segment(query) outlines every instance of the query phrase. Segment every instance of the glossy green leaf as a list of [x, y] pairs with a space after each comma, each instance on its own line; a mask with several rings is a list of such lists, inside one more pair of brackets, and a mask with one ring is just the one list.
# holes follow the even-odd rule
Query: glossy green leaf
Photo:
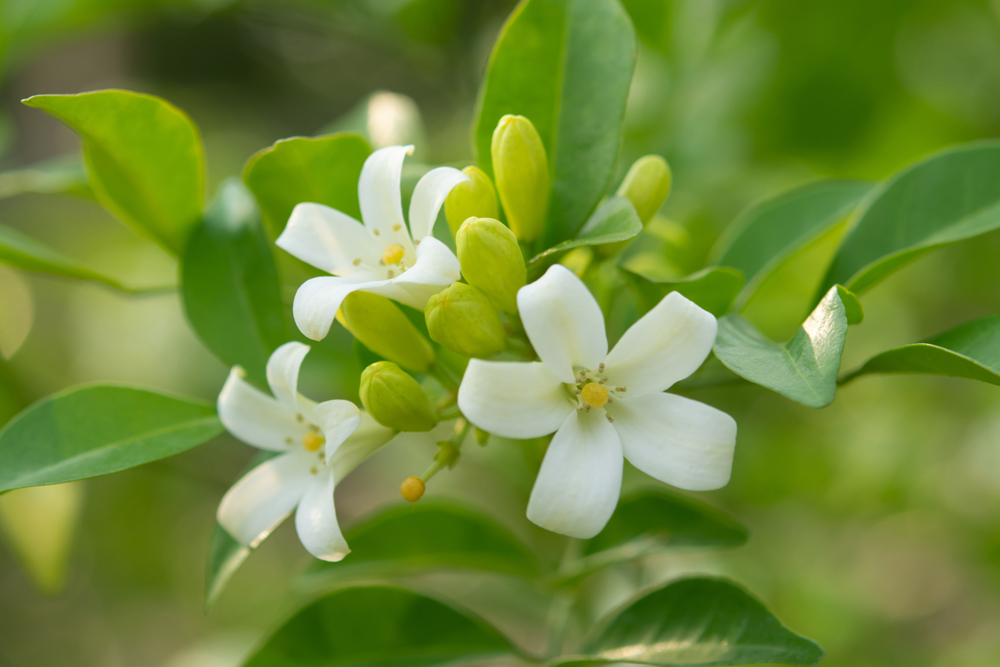
[[934, 249], [1000, 228], [1000, 142], [988, 141], [956, 147], [934, 155], [907, 168], [878, 187], [857, 212], [831, 266], [825, 281], [826, 288], [838, 282], [857, 293], [877, 283], [893, 272]]
[[825, 180], [802, 186], [750, 206], [737, 217], [719, 240], [709, 259], [710, 264], [738, 268], [748, 278], [738, 301], [745, 303], [761, 283], [791, 254], [815, 240], [837, 223], [842, 222], [872, 188], [872, 184], [864, 181], [840, 180]]
[[929, 374], [965, 378], [1000, 385], [1000, 315], [993, 315], [958, 326], [920, 343], [907, 345], [884, 352], [868, 360], [863, 366], [844, 377], [841, 384], [862, 375], [892, 373]]
[[641, 232], [643, 227], [633, 204], [627, 198], [615, 196], [610, 198], [599, 207], [587, 221], [576, 237], [559, 243], [531, 259], [529, 264], [537, 264], [551, 258], [558, 253], [578, 247], [598, 245], [623, 241], [633, 238]]
[[202, 223], [194, 232], [182, 257], [181, 274], [181, 290], [186, 314], [194, 330], [209, 349], [228, 366], [241, 365], [253, 377], [263, 383], [265, 379], [265, 366], [271, 352], [288, 339], [284, 305], [281, 296], [279, 279], [273, 255], [254, 199], [238, 180], [228, 180], [221, 188], [215, 202], [206, 212]]
[[825, 406], [833, 400], [836, 389], [836, 380], [848, 326], [847, 310], [838, 290], [834, 285], [789, 342], [782, 344], [776, 343], [765, 337], [743, 318], [734, 314], [720, 319], [714, 351], [720, 361], [743, 378], [771, 389], [794, 401], [816, 408]]
[[315, 138], [295, 137], [281, 140], [252, 156], [245, 165], [243, 175], [244, 181], [257, 199], [271, 232], [276, 236], [283, 230], [296, 204], [304, 202], [314, 202], [332, 207], [360, 220], [360, 211], [358, 199], [358, 182], [363, 164], [371, 151], [367, 142], [358, 134], [334, 134]]
[[200, 217], [204, 193], [205, 172], [203, 150], [198, 130], [186, 114], [160, 98], [122, 90], [106, 90], [73, 95], [41, 95], [28, 98], [23, 104], [44, 110], [70, 126], [81, 136], [90, 185], [98, 201], [135, 230], [150, 237], [175, 254], [182, 250], [190, 232]]
[[59, 483], [113, 473], [181, 453], [207, 441], [223, 430], [212, 406], [142, 389], [115, 385], [89, 385], [69, 389], [43, 399], [24, 410], [0, 431], [0, 492], [25, 487]]
[[629, 603], [596, 631], [585, 644], [583, 655], [563, 659], [558, 664], [595, 664], [618, 663], [685, 667], [780, 663], [792, 665], [813, 665], [823, 658], [824, 652], [817, 644], [790, 631], [759, 601], [739, 586], [722, 579], [700, 577], [679, 580]]
[[84, 196], [93, 196], [89, 186], [85, 167], [78, 154], [66, 157], [50, 160], [23, 168], [0, 173], [0, 199], [24, 194], [74, 194]]
[[281, 626], [243, 666], [252, 667], [432, 667], [459, 661], [483, 660], [512, 652], [513, 648], [508, 640], [484, 622], [433, 599], [400, 589], [384, 587], [366, 587], [341, 590], [320, 598], [299, 611]]
[[743, 284], [743, 274], [739, 270], [728, 267], [708, 267], [688, 276], [680, 277], [671, 277], [669, 273], [654, 271], [628, 271], [632, 283], [636, 288], [642, 300], [643, 310], [648, 311], [670, 292], [676, 291], [719, 318], [729, 312]]
[[490, 149], [493, 132], [503, 114], [516, 114], [528, 117], [536, 128], [547, 151], [551, 182], [548, 219], [541, 247], [549, 247], [576, 235], [606, 192], [613, 177], [618, 156], [625, 105], [636, 57], [636, 40], [629, 18], [617, 0], [524, 0], [511, 14], [496, 44], [484, 80], [473, 138], [480, 166], [492, 176]]

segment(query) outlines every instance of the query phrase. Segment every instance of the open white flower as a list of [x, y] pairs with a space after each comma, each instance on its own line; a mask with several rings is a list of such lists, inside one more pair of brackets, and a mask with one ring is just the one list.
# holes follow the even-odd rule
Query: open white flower
[[676, 292], [669, 294], [626, 332], [609, 354], [602, 311], [583, 283], [565, 267], [556, 264], [540, 279], [518, 291], [517, 301], [524, 328], [541, 362], [491, 362], [471, 359], [459, 390], [458, 405], [466, 417], [479, 428], [506, 437], [520, 439], [554, 434], [532, 491], [527, 510], [528, 519], [549, 530], [578, 538], [591, 538], [602, 530], [615, 510], [620, 492], [624, 457], [642, 471], [659, 480], [687, 490], [710, 490], [726, 485], [730, 476], [736, 436], [736, 422], [727, 414], [698, 402], [665, 392], [671, 385], [696, 371], [712, 349], [718, 324], [713, 316]]
[[276, 349], [267, 363], [267, 378], [273, 397], [258, 390], [244, 380], [244, 370], [234, 366], [218, 398], [219, 417], [226, 429], [238, 439], [262, 449], [281, 453], [248, 472], [224, 496], [217, 512], [218, 522], [242, 545], [256, 546], [297, 507], [295, 522], [300, 540], [308, 551], [317, 558], [333, 562], [341, 560], [350, 550], [339, 528], [334, 505], [334, 486], [366, 458], [393, 437], [394, 432], [380, 425], [349, 401], [335, 400], [317, 404], [297, 394], [297, 382], [300, 366], [310, 347], [292, 341]]
[[430, 235], [439, 211], [450, 191], [459, 183], [470, 180], [461, 171], [448, 167], [435, 168], [425, 174], [416, 185], [409, 209], [409, 231], [403, 217], [400, 188], [403, 159], [414, 150], [412, 146], [391, 146], [374, 151], [363, 164], [358, 187], [363, 224], [335, 209], [317, 203], [303, 203], [296, 206], [276, 244], [297, 258], [331, 274], [306, 281], [295, 294], [293, 313], [297, 326], [309, 339], [320, 340], [326, 336], [343, 299], [351, 292], [359, 290], [381, 295], [423, 311], [429, 298], [460, 278], [460, 263], [449, 248]]

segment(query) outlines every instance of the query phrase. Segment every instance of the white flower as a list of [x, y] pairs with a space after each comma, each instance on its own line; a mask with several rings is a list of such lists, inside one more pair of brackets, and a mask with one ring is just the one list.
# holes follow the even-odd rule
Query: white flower
[[403, 159], [414, 150], [412, 146], [391, 146], [374, 151], [364, 163], [358, 186], [363, 225], [345, 213], [316, 203], [303, 203], [296, 206], [276, 244], [297, 258], [333, 275], [310, 279], [301, 286], [295, 296], [293, 307], [294, 318], [300, 330], [311, 339], [320, 340], [326, 336], [342, 301], [351, 292], [359, 290], [381, 295], [422, 311], [430, 297], [460, 278], [460, 264], [449, 248], [430, 235], [439, 211], [449, 193], [458, 184], [470, 179], [460, 171], [446, 166], [428, 171], [416, 185], [409, 209], [409, 231], [403, 218], [400, 185]]
[[553, 265], [542, 278], [518, 291], [517, 301], [524, 328], [541, 362], [491, 362], [471, 359], [458, 393], [458, 405], [465, 416], [480, 429], [514, 439], [540, 437], [555, 431], [528, 502], [527, 518], [548, 530], [579, 538], [591, 538], [602, 530], [614, 511], [620, 492], [624, 457], [649, 476], [686, 490], [707, 490], [724, 486], [730, 477], [737, 427], [732, 417], [704, 404], [663, 391], [696, 370], [712, 349], [718, 324], [713, 316], [674, 291], [629, 329], [609, 354], [602, 311], [583, 283], [564, 266]]
[[339, 528], [334, 505], [334, 486], [368, 456], [392, 438], [394, 432], [378, 424], [349, 401], [334, 400], [316, 404], [297, 393], [297, 382], [300, 366], [310, 347], [291, 341], [275, 350], [267, 364], [267, 380], [274, 397], [269, 396], [245, 382], [242, 368], [234, 367], [218, 399], [219, 417], [226, 429], [238, 439], [262, 449], [281, 453], [251, 470], [226, 493], [218, 509], [217, 517], [220, 524], [243, 545], [256, 546], [288, 515], [297, 508], [295, 522], [299, 537], [306, 549], [317, 558], [336, 562], [348, 554], [349, 548]]

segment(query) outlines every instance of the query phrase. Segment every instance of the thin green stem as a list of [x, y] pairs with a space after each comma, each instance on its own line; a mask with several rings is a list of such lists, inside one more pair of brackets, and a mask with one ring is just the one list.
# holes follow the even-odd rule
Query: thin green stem
[[[561, 655], [563, 647], [572, 617], [573, 608], [576, 601], [575, 590], [560, 587], [554, 595], [549, 611], [549, 618], [548, 625], [550, 630], [547, 655], [550, 659]], [[567, 543], [560, 565], [560, 570], [578, 560], [582, 552], [584, 542], [578, 539], [570, 538]]]
[[436, 360], [426, 372], [436, 380], [448, 391], [452, 393], [457, 393], [459, 387], [459, 383], [445, 367], [438, 362]]

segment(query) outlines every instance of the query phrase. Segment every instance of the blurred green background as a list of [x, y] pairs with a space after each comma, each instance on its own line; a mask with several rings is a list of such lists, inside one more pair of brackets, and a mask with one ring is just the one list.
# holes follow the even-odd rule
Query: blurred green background
[[[827, 648], [826, 666], [986, 667], [1000, 664], [1000, 395], [991, 385], [933, 376], [868, 377], [842, 388], [834, 405], [816, 412], [753, 386], [690, 393], [735, 415], [740, 428], [733, 480], [726, 489], [701, 496], [731, 512], [752, 530], [748, 546], [729, 552], [680, 553], [592, 582], [594, 615], [642, 586], [689, 571], [730, 574], [764, 599], [790, 627]], [[625, 0], [642, 42], [629, 104], [621, 171], [642, 154], [661, 153], [673, 167], [676, 188], [665, 207], [681, 270], [698, 268], [720, 232], [747, 203], [819, 177], [882, 178], [939, 147], [1000, 134], [1000, 2], [985, 0]], [[256, 151], [280, 138], [345, 128], [365, 130], [379, 144], [417, 136], [419, 163], [470, 164], [469, 132], [479, 80], [495, 36], [514, 3], [508, 0], [363, 0], [276, 2], [217, 0], [0, 0], [0, 170], [12, 170], [76, 153], [78, 139], [58, 122], [18, 103], [29, 95], [121, 87], [160, 95], [190, 113], [206, 143], [210, 192]], [[118, 475], [51, 489], [18, 491], [0, 498], [0, 667], [228, 667], [305, 594], [292, 584], [310, 560], [286, 525], [262, 546], [209, 614], [202, 609], [205, 555], [218, 501], [252, 453], [231, 439], [221, 438], [195, 451]], [[40, 396], [83, 381], [124, 381], [214, 399], [227, 371], [190, 333], [176, 295], [130, 299], [98, 288], [0, 268], [0, 423]], [[1000, 310], [1000, 232], [925, 257], [865, 294], [866, 321], [850, 331], [842, 369], [852, 368], [871, 355]], [[90, 199], [70, 195], [20, 194], [21, 181], [0, 175], [0, 220], [132, 285], [173, 284], [177, 267], [155, 244], [135, 236]], [[539, 537], [522, 514], [531, 479], [523, 460], [496, 442], [435, 479], [428, 494], [466, 498], [522, 534]], [[386, 448], [337, 490], [342, 524], [396, 497], [399, 479], [422, 469], [434, 447], [429, 450]], [[779, 338], [802, 320], [812, 292], [786, 277], [753, 304], [748, 316]], [[356, 393], [356, 373], [348, 362], [336, 376], [312, 369], [312, 395]], [[507, 631], [527, 634], [525, 617], [510, 612]], [[449, 582], [429, 577], [419, 585], [447, 589]], [[488, 581], [461, 584], [487, 591]], [[381, 90], [409, 97], [371, 96]]]

